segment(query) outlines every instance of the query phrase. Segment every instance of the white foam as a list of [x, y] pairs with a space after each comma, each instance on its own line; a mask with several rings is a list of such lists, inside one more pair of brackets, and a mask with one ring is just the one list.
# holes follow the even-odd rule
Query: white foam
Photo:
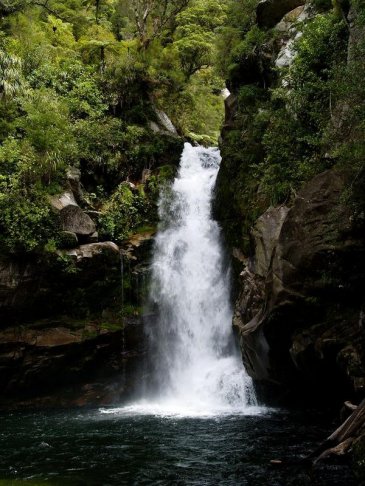
[[151, 416], [172, 419], [176, 418], [179, 419], [189, 418], [206, 419], [234, 416], [251, 416], [266, 414], [269, 410], [258, 406], [251, 406], [243, 408], [235, 408], [230, 406], [222, 407], [218, 409], [206, 409], [198, 403], [194, 402], [190, 404], [186, 402], [181, 403], [173, 399], [169, 400], [163, 399], [163, 402], [155, 402], [147, 400], [142, 400], [122, 407], [108, 408], [103, 408], [99, 410], [102, 414], [122, 417]]

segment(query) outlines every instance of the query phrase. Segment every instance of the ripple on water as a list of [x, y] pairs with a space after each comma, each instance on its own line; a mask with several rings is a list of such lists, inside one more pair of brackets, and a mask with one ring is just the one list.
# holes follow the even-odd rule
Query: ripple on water
[[[355, 482], [347, 468], [343, 466], [322, 466], [314, 471], [314, 479], [310, 478], [308, 471], [295, 466], [276, 470], [269, 465], [270, 459], [302, 457], [307, 454], [329, 433], [331, 426], [325, 423], [323, 417], [309, 412], [297, 414], [271, 410], [250, 415], [183, 416], [179, 414], [167, 416], [160, 413], [137, 413], [127, 408], [95, 410], [83, 413], [71, 411], [65, 412], [2, 415], [0, 419], [3, 442], [0, 451], [0, 486], [9, 486], [12, 480], [17, 479], [15, 485], [20, 486], [22, 480], [27, 479], [26, 485], [41, 484], [68, 486], [116, 486], [133, 484], [188, 485], [217, 485], [280, 486], [293, 484], [325, 486], [355, 486]], [[51, 447], [39, 447], [42, 442], [48, 443]]]

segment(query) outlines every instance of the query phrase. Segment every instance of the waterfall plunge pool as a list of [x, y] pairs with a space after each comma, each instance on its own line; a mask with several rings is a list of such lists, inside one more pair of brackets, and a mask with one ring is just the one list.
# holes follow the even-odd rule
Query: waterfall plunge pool
[[353, 486], [357, 484], [346, 466], [319, 466], [312, 472], [295, 464], [284, 468], [269, 466], [272, 459], [294, 460], [303, 458], [330, 433], [333, 427], [325, 415], [308, 411], [299, 413], [275, 410], [255, 415], [220, 415], [202, 418], [139, 414], [125, 408], [123, 413], [110, 410], [107, 414], [100, 410], [79, 411], [75, 410], [52, 412], [18, 412], [0, 415], [0, 485], [101, 486], [139, 485], [143, 484], [162, 485], [227, 485], [272, 486], [300, 485], [335, 486]]

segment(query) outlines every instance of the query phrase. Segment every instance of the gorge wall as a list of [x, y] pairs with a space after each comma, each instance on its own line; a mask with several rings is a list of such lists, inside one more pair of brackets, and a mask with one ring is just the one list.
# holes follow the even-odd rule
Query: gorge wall
[[[339, 66], [350, 75], [354, 60], [364, 44], [361, 8], [355, 3], [338, 5], [335, 13], [331, 5], [297, 2], [263, 1], [257, 6], [255, 23], [244, 39], [252, 45], [240, 57], [228, 81], [231, 94], [226, 101], [226, 118], [221, 140], [222, 164], [217, 183], [215, 211], [222, 224], [233, 255], [237, 293], [233, 323], [238, 332], [245, 366], [265, 400], [283, 403], [297, 399], [320, 400], [362, 399], [365, 389], [364, 287], [365, 279], [364, 201], [362, 185], [364, 180], [363, 164], [357, 164], [349, 139], [359, 137], [356, 116], [356, 98], [350, 104], [343, 93], [337, 93], [332, 83], [339, 83], [338, 74]], [[331, 37], [331, 53], [325, 45]], [[352, 90], [348, 82], [347, 95]], [[313, 60], [308, 62], [308, 52]]]

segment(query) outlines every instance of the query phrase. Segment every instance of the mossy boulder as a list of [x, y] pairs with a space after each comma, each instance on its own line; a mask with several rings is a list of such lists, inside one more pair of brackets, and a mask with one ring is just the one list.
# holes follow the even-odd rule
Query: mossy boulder
[[69, 231], [81, 236], [87, 236], [92, 234], [96, 231], [96, 227], [93, 221], [90, 216], [83, 212], [81, 208], [77, 206], [73, 205], [66, 205], [60, 212], [61, 227], [65, 231]]

